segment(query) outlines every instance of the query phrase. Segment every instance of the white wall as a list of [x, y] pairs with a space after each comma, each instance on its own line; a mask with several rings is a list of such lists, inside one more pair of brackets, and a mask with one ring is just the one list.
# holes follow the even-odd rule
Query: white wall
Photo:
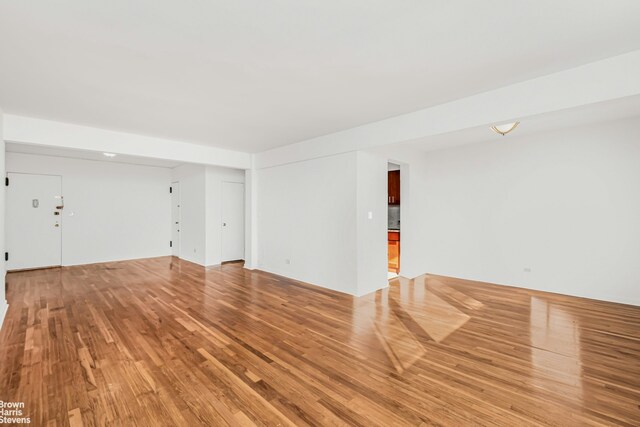
[[363, 295], [388, 286], [387, 271], [388, 267], [387, 246], [378, 244], [381, 239], [387, 240], [387, 172], [388, 164], [386, 158], [365, 152], [357, 152], [357, 245], [358, 287], [356, 295]]
[[206, 167], [197, 165], [185, 165], [173, 169], [173, 177], [172, 181], [180, 181], [180, 199], [181, 213], [180, 236], [180, 258], [202, 265], [206, 265]]
[[[6, 264], [4, 260], [5, 244], [5, 201], [6, 187], [1, 183], [2, 188], [0, 191], [0, 255], [2, 258], [0, 261], [0, 276], [2, 279], [0, 286], [0, 326], [2, 325], [7, 308], [5, 290], [5, 286]], [[0, 177], [5, 178], [5, 143], [3, 137], [3, 117], [2, 110], [0, 110]]]
[[[398, 157], [411, 162], [409, 201], [411, 209], [409, 223], [402, 222], [402, 251], [403, 275], [414, 276], [425, 272], [611, 301], [640, 305], [638, 262], [640, 253], [640, 117], [625, 120], [523, 137], [514, 134], [496, 141], [431, 152], [409, 158], [399, 152]], [[403, 211], [407, 199], [403, 189]]]
[[[264, 270], [349, 294], [360, 296], [388, 286], [387, 273], [387, 158], [369, 152], [353, 152], [256, 170], [257, 196], [257, 222], [258, 268]], [[386, 242], [382, 246], [375, 244], [381, 241]]]
[[221, 189], [223, 181], [232, 182], [244, 182], [245, 170], [216, 167], [207, 167], [199, 165], [184, 165], [173, 169], [172, 181], [180, 181], [181, 212], [180, 243], [180, 258], [205, 266], [217, 265], [221, 263]]
[[6, 153], [7, 172], [61, 175], [65, 207], [62, 216], [62, 265], [72, 265], [170, 255], [170, 195], [168, 190], [171, 180], [171, 169], [163, 168], [16, 153]]
[[257, 171], [248, 168], [245, 172], [245, 261], [244, 268], [249, 269], [254, 269], [258, 268], [258, 231], [257, 224], [258, 220], [257, 207]]
[[222, 213], [221, 194], [223, 182], [228, 182], [245, 183], [245, 171], [243, 170], [210, 166], [206, 168], [206, 258], [205, 265], [209, 266], [221, 264], [222, 238]]
[[357, 154], [354, 152], [257, 170], [257, 198], [258, 268], [264, 270], [346, 293], [357, 294], [357, 254], [356, 241], [357, 229], [356, 220], [357, 192], [356, 188]]

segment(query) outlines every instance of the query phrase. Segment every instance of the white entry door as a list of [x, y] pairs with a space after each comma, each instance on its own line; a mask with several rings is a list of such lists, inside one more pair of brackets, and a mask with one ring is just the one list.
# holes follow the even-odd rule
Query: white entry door
[[240, 260], [244, 260], [244, 184], [240, 183], [222, 182], [222, 195], [221, 199], [222, 211], [222, 262]]
[[8, 174], [9, 184], [7, 189], [6, 212], [6, 249], [8, 253], [7, 270], [31, 269], [61, 265], [61, 246], [62, 210], [63, 204], [62, 193], [62, 181], [61, 176], [12, 173]]
[[172, 192], [171, 191], [172, 209], [172, 234], [171, 236], [172, 255], [179, 257], [180, 255], [180, 229], [181, 225], [180, 186], [180, 182], [173, 182], [171, 186]]

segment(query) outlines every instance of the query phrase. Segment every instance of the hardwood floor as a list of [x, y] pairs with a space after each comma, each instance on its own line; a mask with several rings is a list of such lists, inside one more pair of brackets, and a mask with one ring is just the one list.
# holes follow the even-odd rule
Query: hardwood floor
[[237, 263], [209, 269], [168, 257], [8, 274], [9, 308], [0, 337], [0, 400], [25, 403], [24, 413], [36, 426], [155, 425], [350, 425], [373, 426], [416, 425], [557, 425], [640, 425], [640, 308], [428, 275], [413, 280], [395, 279], [389, 288], [359, 299], [261, 272], [245, 271]]

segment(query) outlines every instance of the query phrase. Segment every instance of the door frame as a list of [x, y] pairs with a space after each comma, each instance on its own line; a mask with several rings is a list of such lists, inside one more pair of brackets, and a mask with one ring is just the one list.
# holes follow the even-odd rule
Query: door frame
[[[181, 210], [181, 198], [182, 194], [181, 190], [180, 181], [172, 181], [171, 184], [172, 191], [171, 198], [171, 244], [172, 254], [170, 255], [180, 258], [181, 254], [181, 239], [180, 230], [182, 229]], [[173, 239], [173, 232], [175, 224], [175, 219], [173, 216], [173, 205], [175, 194], [173, 189], [178, 188], [179, 195], [178, 200], [177, 218], [180, 229], [177, 233], [178, 233], [178, 239], [177, 246]]]
[[[230, 263], [240, 261], [245, 261], [246, 255], [246, 210], [246, 182], [232, 181], [222, 180], [220, 186], [220, 227], [221, 231], [220, 240], [220, 260], [221, 264], [226, 263]], [[223, 232], [224, 226], [222, 225], [223, 221], [224, 204], [223, 199], [223, 188], [224, 184], [237, 184], [242, 185], [243, 191], [243, 228], [242, 226], [244, 236], [243, 241], [243, 258], [240, 259], [224, 261], [223, 258], [224, 245]]]
[[[8, 269], [8, 264], [6, 267], [6, 272], [12, 272], [27, 271], [62, 267], [64, 265], [63, 260], [63, 237], [64, 223], [63, 218], [64, 216], [61, 211], [59, 216], [60, 230], [59, 243], [60, 263], [57, 265], [53, 265], [20, 269]], [[46, 173], [15, 172], [7, 170], [5, 173], [5, 177], [9, 182], [9, 188], [11, 185], [11, 181], [9, 175], [31, 175], [56, 177], [60, 178], [60, 198], [63, 208], [64, 206], [64, 188], [63, 175]], [[8, 192], [5, 185], [5, 227], [10, 226], [6, 222], [6, 213], [8, 198]], [[6, 229], [5, 232], [5, 251], [10, 252], [10, 248], [6, 248]]]
[[[391, 163], [399, 166], [400, 174], [400, 224], [400, 239], [398, 248], [399, 256], [399, 268], [397, 274], [399, 277], [403, 271], [403, 265], [405, 273], [410, 272], [405, 263], [401, 262], [402, 253], [405, 259], [409, 258], [406, 253], [410, 248], [406, 241], [411, 239], [412, 228], [409, 216], [411, 201], [409, 197], [410, 193], [410, 164], [405, 161], [401, 161], [393, 158], [387, 158], [387, 167], [385, 171], [385, 175], [388, 180], [388, 164]], [[384, 239], [384, 243], [388, 253], [388, 237], [387, 230], [385, 230]], [[388, 224], [388, 208], [385, 212], [386, 223]], [[386, 191], [388, 194], [388, 187]]]

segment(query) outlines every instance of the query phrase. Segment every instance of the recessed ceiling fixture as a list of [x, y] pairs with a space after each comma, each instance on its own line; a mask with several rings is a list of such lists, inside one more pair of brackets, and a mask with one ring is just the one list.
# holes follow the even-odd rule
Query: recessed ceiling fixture
[[515, 129], [520, 123], [521, 122], [515, 121], [517, 122], [508, 123], [500, 125], [495, 125], [490, 127], [490, 129], [499, 134], [503, 136], [509, 133]]
[[112, 158], [116, 156], [117, 155], [113, 153], [109, 153], [105, 152], [102, 154], [107, 157]]

